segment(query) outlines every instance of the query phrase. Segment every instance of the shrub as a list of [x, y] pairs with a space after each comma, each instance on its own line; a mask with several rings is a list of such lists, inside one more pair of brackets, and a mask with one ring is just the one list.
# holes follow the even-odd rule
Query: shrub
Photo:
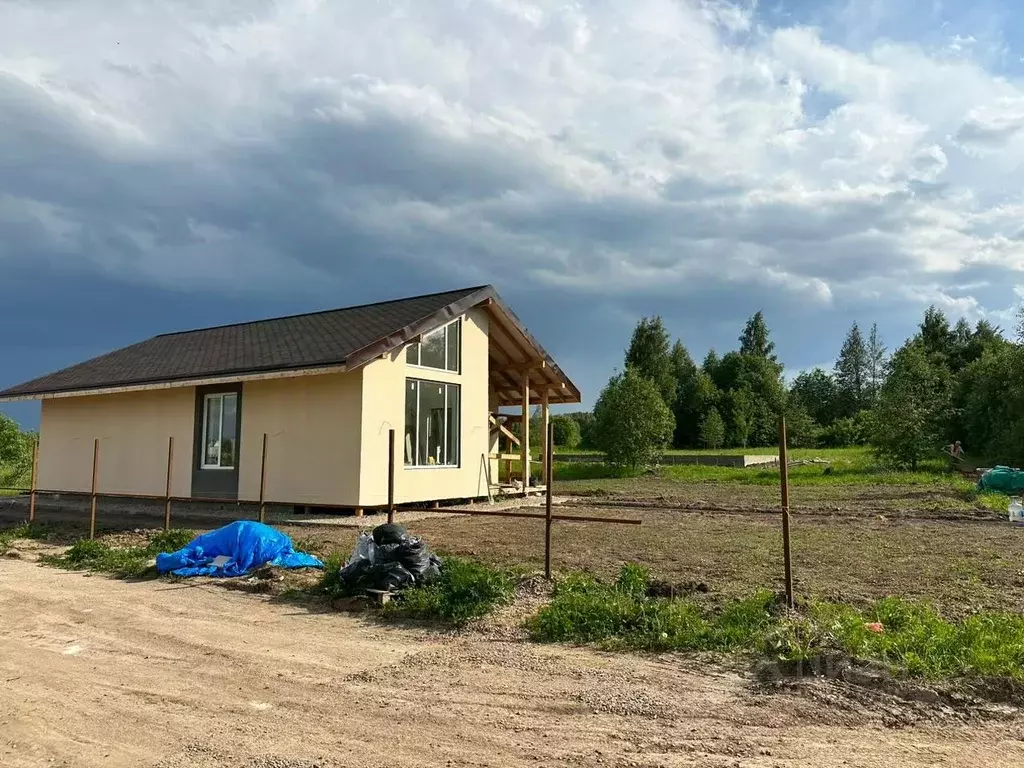
[[656, 463], [668, 445], [674, 431], [675, 419], [655, 384], [628, 368], [625, 374], [614, 376], [602, 392], [595, 407], [595, 431], [599, 445], [610, 463], [635, 469]]
[[563, 448], [572, 449], [579, 448], [581, 441], [581, 431], [578, 422], [574, 419], [565, 415], [557, 415], [552, 417], [554, 446]]
[[196, 532], [188, 529], [170, 529], [172, 530], [158, 532], [151, 537], [147, 550], [154, 556], [157, 554], [167, 552], [173, 552], [183, 548], [193, 540], [196, 536]]

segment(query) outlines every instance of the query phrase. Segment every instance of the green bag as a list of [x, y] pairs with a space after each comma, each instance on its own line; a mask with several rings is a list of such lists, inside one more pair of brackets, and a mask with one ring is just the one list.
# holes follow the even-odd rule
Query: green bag
[[1004, 466], [997, 466], [983, 473], [978, 482], [978, 491], [995, 491], [1010, 495], [1024, 495], [1024, 471]]

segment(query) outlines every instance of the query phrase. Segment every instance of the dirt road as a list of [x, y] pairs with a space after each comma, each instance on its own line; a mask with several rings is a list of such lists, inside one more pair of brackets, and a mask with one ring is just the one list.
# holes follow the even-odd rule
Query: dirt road
[[452, 636], [381, 626], [349, 615], [311, 612], [299, 606], [214, 587], [155, 582], [129, 583], [59, 571], [25, 561], [1, 559], [0, 570], [0, 765], [9, 767], [302, 768], [313, 766], [743, 766], [1022, 765], [1024, 754], [1020, 719], [961, 723], [953, 713], [909, 709], [816, 685], [801, 693], [757, 694], [745, 676], [677, 657], [647, 658], [525, 643], [511, 632], [470, 632]]

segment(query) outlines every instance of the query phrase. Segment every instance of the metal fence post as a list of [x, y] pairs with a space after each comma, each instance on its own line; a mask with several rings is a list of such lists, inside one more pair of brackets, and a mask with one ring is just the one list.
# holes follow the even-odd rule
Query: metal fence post
[[268, 434], [264, 432], [262, 443], [261, 475], [260, 482], [259, 507], [258, 519], [260, 523], [265, 523], [266, 475], [266, 466], [267, 454]]
[[552, 481], [553, 475], [552, 466], [553, 442], [553, 422], [549, 421], [547, 427], [546, 443], [545, 450], [546, 454], [545, 459], [545, 573], [545, 579], [551, 580], [551, 542], [552, 520]]
[[171, 499], [172, 481], [172, 474], [174, 439], [171, 435], [168, 442], [167, 470], [166, 475], [164, 529], [165, 531], [170, 530], [171, 522], [171, 509], [172, 503]]
[[779, 429], [780, 453], [779, 457], [780, 467], [781, 489], [784, 569], [787, 606], [791, 609], [795, 607], [793, 588], [791, 560], [790, 519], [790, 510], [788, 472], [788, 455], [785, 417], [783, 414], [780, 418]]
[[395, 485], [395, 429], [389, 429], [388, 450], [388, 524], [394, 523], [395, 505], [394, 499]]
[[91, 490], [90, 494], [91, 500], [90, 525], [90, 540], [95, 538], [97, 512], [97, 484], [98, 470], [99, 448], [100, 442], [99, 438], [94, 438], [94, 447], [92, 473]]
[[29, 523], [33, 522], [35, 518], [37, 492], [38, 482], [38, 454], [39, 450], [38, 439], [33, 444], [31, 484], [29, 515]]

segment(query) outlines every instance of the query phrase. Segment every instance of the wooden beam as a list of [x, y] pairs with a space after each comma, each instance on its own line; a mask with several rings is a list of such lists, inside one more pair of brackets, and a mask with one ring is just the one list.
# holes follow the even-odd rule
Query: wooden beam
[[530, 440], [529, 430], [530, 424], [529, 409], [530, 405], [529, 400], [529, 376], [525, 373], [522, 378], [522, 415], [521, 438], [521, 459], [523, 482], [523, 496], [525, 497], [528, 493], [530, 477], [530, 455], [529, 450]]
[[520, 445], [520, 440], [515, 435], [496, 419], [493, 415], [489, 415], [489, 419], [494, 428], [490, 431], [497, 431], [501, 434], [503, 434], [516, 445]]
[[542, 478], [544, 478], [546, 483], [550, 483], [548, 471], [548, 449], [550, 415], [549, 408], [549, 390], [545, 387], [542, 391], [541, 414], [541, 420], [540, 424], [541, 436]]
[[491, 366], [491, 371], [497, 373], [517, 372], [522, 373], [527, 373], [545, 369], [547, 365], [546, 361], [541, 359], [535, 359], [520, 363], [512, 363], [501, 365]]

